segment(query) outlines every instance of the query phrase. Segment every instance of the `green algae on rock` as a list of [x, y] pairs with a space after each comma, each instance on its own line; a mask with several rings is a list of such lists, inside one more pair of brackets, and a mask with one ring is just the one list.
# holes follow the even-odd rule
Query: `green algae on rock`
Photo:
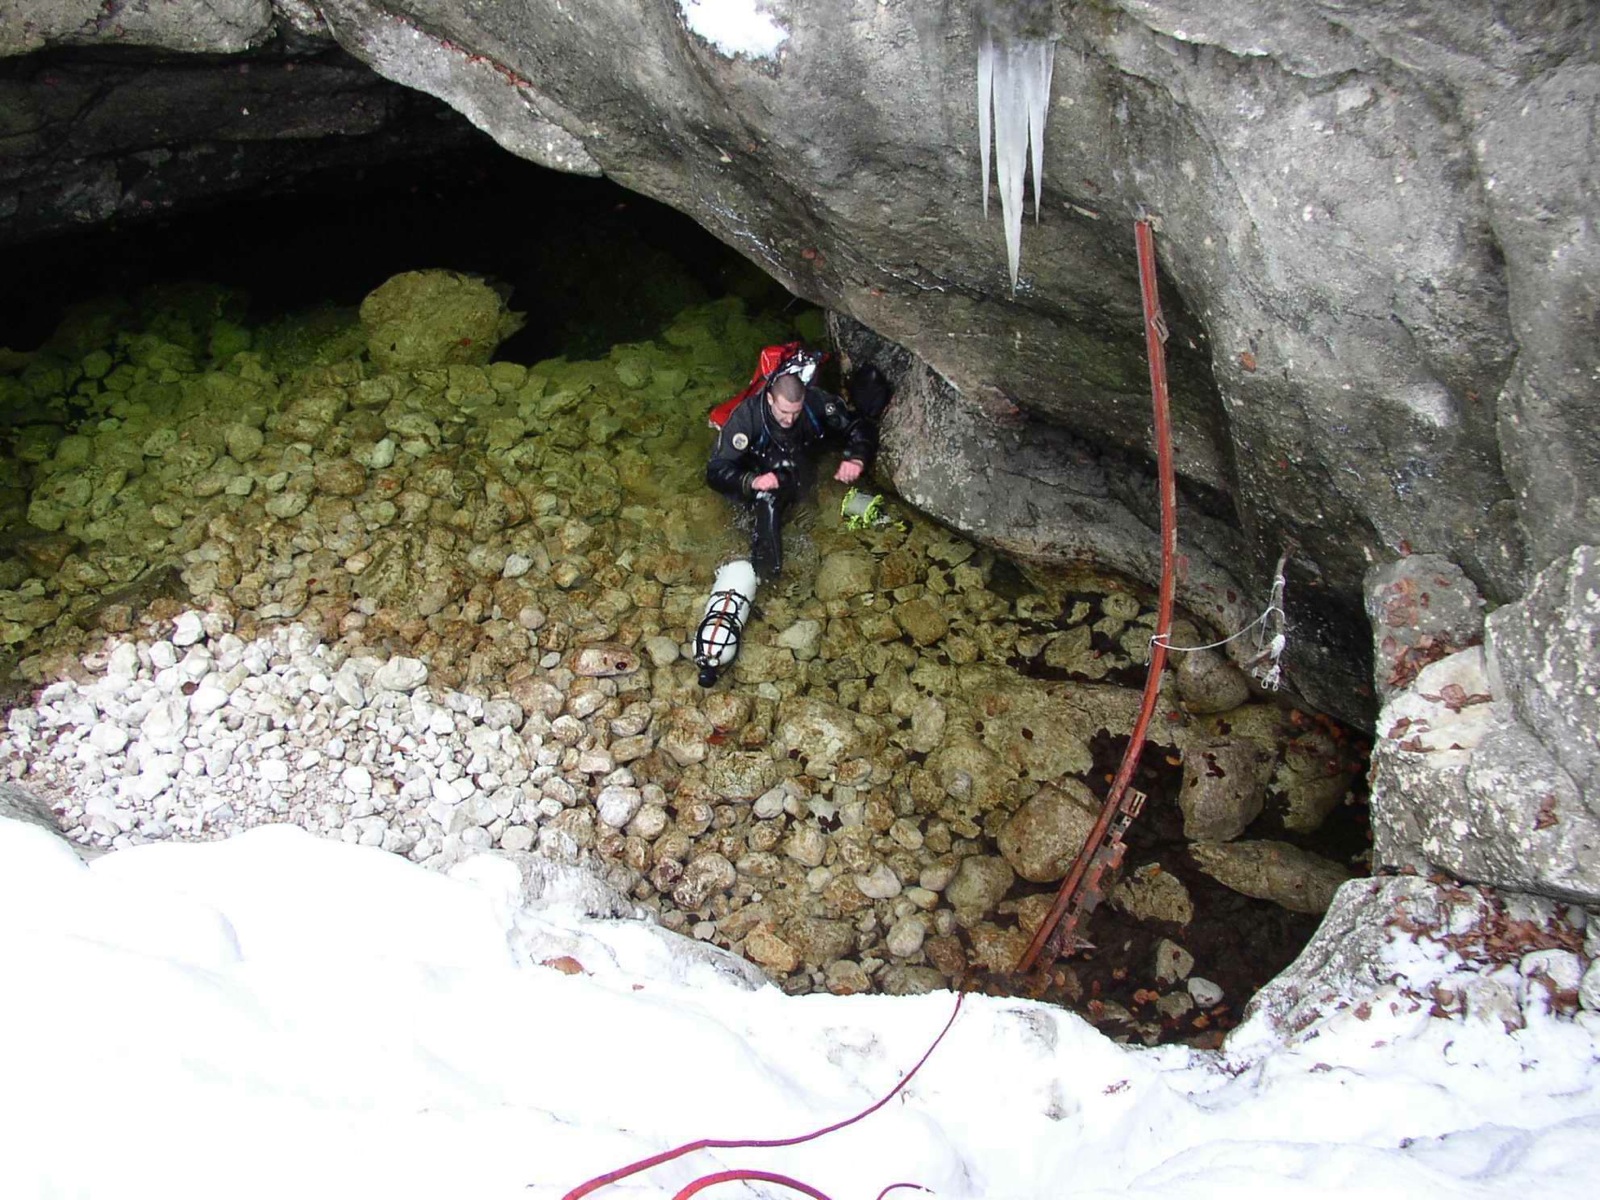
[[522, 327], [523, 317], [508, 310], [504, 298], [483, 280], [445, 269], [402, 273], [386, 281], [364, 299], [360, 308], [361, 323], [367, 334], [367, 350], [374, 363], [385, 371], [402, 371], [455, 364], [486, 365], [500, 342]]

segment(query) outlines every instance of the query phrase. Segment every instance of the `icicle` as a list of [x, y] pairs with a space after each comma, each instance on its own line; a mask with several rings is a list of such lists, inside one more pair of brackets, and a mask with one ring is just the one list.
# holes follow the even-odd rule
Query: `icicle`
[[983, 173], [983, 209], [987, 217], [991, 125], [993, 130], [995, 169], [1000, 195], [1009, 269], [1013, 292], [1017, 286], [1020, 258], [1021, 223], [1024, 211], [1024, 186], [1031, 144], [1035, 217], [1038, 222], [1042, 192], [1043, 140], [1053, 74], [1054, 43], [1047, 40], [1002, 40], [998, 45], [987, 32], [980, 41], [978, 71], [979, 97], [980, 159]]
[[1055, 46], [1053, 42], [1041, 42], [1031, 48], [1039, 61], [1028, 68], [1027, 79], [1029, 84], [1028, 105], [1028, 129], [1032, 149], [1033, 191], [1036, 225], [1039, 219], [1042, 184], [1044, 128], [1049, 108]]
[[994, 46], [991, 38], [985, 33], [980, 44], [978, 66], [978, 101], [980, 136], [981, 179], [983, 212], [986, 220], [990, 176], [991, 112], [991, 96], [994, 55]]

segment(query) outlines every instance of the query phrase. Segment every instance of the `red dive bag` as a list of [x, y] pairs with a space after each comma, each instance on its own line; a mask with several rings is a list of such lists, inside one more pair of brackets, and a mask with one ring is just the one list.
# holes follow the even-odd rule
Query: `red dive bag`
[[791, 370], [801, 375], [802, 381], [809, 383], [817, 367], [828, 358], [827, 353], [807, 353], [800, 341], [766, 346], [760, 351], [757, 368], [748, 385], [739, 393], [712, 409], [707, 418], [711, 428], [720, 430], [738, 406], [766, 386], [779, 375]]

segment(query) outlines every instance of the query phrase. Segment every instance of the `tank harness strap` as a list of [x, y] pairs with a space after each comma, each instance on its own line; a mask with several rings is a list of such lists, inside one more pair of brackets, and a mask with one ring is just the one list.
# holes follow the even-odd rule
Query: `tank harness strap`
[[729, 636], [728, 641], [742, 640], [743, 622], [738, 615], [739, 605], [747, 600], [742, 593], [733, 588], [712, 593], [708, 611], [696, 631], [695, 654], [697, 660], [720, 651], [721, 647], [713, 647], [709, 644], [712, 632], [726, 630]]

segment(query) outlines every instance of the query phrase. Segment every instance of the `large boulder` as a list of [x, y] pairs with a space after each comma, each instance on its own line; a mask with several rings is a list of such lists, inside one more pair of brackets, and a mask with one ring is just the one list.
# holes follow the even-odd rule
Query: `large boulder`
[[429, 367], [487, 364], [499, 342], [522, 326], [521, 315], [508, 312], [504, 298], [481, 279], [446, 270], [404, 272], [384, 282], [364, 299], [360, 307], [361, 322], [368, 339], [368, 353], [381, 371], [400, 372]]
[[1596, 693], [1596, 643], [1600, 633], [1594, 547], [1583, 547], [1542, 573], [1527, 598], [1490, 616], [1487, 645], [1463, 651], [1428, 666], [1383, 708], [1374, 754], [1372, 808], [1375, 864], [1429, 871], [1441, 869], [1468, 880], [1590, 903], [1600, 902], [1600, 802], [1595, 783], [1600, 706]]
[[1081, 782], [1067, 777], [1059, 786], [1047, 784], [1025, 802], [1002, 828], [997, 840], [1006, 862], [1023, 878], [1032, 882], [1047, 883], [1062, 879], [1082, 849], [1098, 817], [1101, 805]]
[[1195, 843], [1189, 850], [1199, 868], [1225, 886], [1253, 898], [1267, 900], [1299, 913], [1320, 914], [1328, 908], [1337, 889], [1352, 877], [1349, 871], [1336, 863], [1283, 842], [1266, 840], [1222, 843]]
[[[1429, 997], [1443, 1015], [1463, 1015], [1498, 1035], [1523, 1027], [1526, 1010], [1547, 1008], [1551, 993], [1534, 977], [1549, 967], [1547, 955], [1572, 953], [1539, 947], [1577, 946], [1583, 939], [1557, 905], [1546, 899], [1431, 881], [1414, 875], [1355, 880], [1339, 889], [1317, 933], [1295, 961], [1257, 994], [1250, 1006], [1251, 1021], [1230, 1038], [1235, 1051], [1245, 1051], [1261, 1037], [1307, 1041], [1319, 1036], [1321, 1023], [1345, 1010], [1366, 1021], [1378, 1007], [1396, 1004], [1396, 1011], [1414, 1011], [1417, 995]], [[1419, 951], [1419, 942], [1441, 948]], [[1584, 956], [1593, 959], [1592, 945]]]

